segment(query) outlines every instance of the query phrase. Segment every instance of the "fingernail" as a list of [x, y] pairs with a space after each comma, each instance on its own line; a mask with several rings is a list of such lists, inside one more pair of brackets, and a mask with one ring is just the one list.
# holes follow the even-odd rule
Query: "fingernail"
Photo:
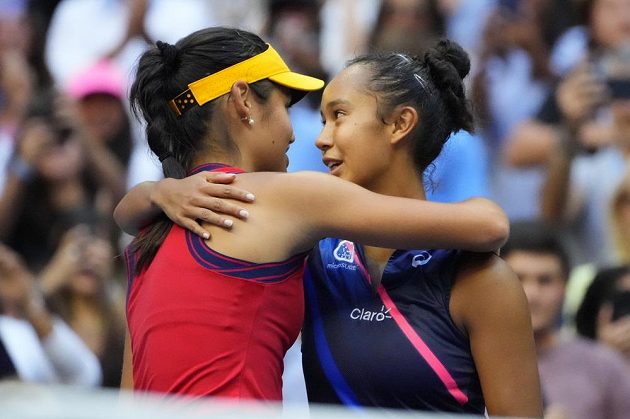
[[223, 220], [225, 221], [223, 222], [226, 227], [231, 227], [233, 225], [233, 221], [229, 219], [225, 219], [227, 220]]
[[210, 237], [209, 233], [205, 232], [204, 231], [203, 235], [202, 235], [205, 240], [208, 240]]
[[249, 214], [249, 212], [245, 210], [240, 210], [239, 212], [239, 216], [242, 218], [248, 218]]
[[250, 201], [254, 201], [255, 199], [255, 198], [254, 194], [250, 193], [249, 193], [245, 195], [246, 199]]

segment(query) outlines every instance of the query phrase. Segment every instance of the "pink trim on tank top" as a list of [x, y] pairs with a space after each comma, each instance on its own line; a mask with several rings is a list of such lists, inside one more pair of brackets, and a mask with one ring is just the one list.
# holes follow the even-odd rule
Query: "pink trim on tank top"
[[[385, 289], [382, 284], [379, 284], [377, 291], [381, 299], [385, 306], [389, 311], [396, 323], [417, 351], [438, 376], [445, 386], [447, 390], [456, 400], [461, 405], [468, 403], [468, 397], [459, 388], [457, 384], [446, 368], [417, 333], [402, 314]], [[372, 278], [358, 256], [358, 252], [354, 251], [354, 260], [363, 274], [368, 283], [372, 285]]]

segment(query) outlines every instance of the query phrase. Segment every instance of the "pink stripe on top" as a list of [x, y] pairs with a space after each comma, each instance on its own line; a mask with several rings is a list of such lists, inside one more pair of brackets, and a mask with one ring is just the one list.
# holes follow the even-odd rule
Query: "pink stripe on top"
[[[413, 328], [399, 310], [381, 283], [379, 285], [377, 291], [383, 303], [399, 327], [417, 351], [441, 380], [450, 394], [455, 398], [460, 405], [465, 405], [468, 401], [468, 396], [459, 389], [457, 384], [446, 368], [435, 355]], [[371, 276], [358, 257], [356, 252], [354, 252], [354, 259], [370, 285], [372, 282]]]

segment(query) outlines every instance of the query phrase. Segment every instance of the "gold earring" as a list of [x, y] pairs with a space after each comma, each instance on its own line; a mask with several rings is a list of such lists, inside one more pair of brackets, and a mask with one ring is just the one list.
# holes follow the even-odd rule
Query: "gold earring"
[[252, 126], [253, 126], [255, 121], [254, 120], [251, 116], [248, 115], [248, 116], [241, 118], [241, 121], [245, 121], [246, 120], [249, 125]]

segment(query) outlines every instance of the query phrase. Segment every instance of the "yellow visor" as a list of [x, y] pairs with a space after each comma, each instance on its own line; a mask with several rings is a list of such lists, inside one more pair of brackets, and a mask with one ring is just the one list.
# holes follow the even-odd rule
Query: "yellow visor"
[[264, 79], [268, 79], [287, 88], [304, 92], [319, 90], [324, 86], [324, 81], [316, 78], [296, 73], [291, 71], [276, 51], [269, 45], [267, 50], [248, 59], [189, 84], [187, 89], [169, 102], [171, 109], [179, 116], [186, 110], [195, 105], [201, 106], [229, 92], [235, 82], [241, 80], [251, 84]]

